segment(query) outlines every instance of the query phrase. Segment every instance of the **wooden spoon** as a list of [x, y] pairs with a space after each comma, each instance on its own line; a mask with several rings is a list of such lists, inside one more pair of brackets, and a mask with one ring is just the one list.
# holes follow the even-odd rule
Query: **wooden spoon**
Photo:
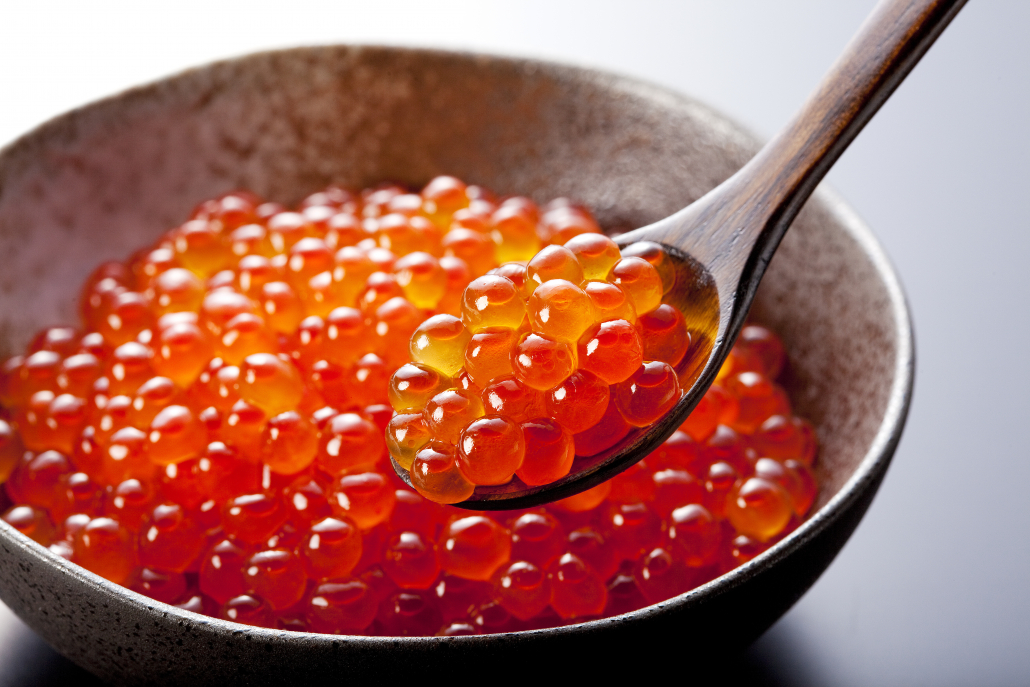
[[[613, 477], [645, 457], [674, 432], [707, 391], [737, 338], [766, 268], [787, 229], [820, 180], [964, 5], [966, 0], [883, 0], [874, 10], [810, 98], [790, 122], [737, 173], [685, 209], [655, 223], [620, 236], [617, 241], [623, 248], [642, 241], [658, 243], [674, 258], [675, 284], [665, 299], [686, 314], [693, 339], [690, 353], [677, 369], [686, 393], [669, 413], [647, 429], [636, 430], [612, 448], [593, 457], [577, 457], [569, 476], [545, 486], [529, 487], [516, 478], [502, 486], [477, 487], [471, 499], [455, 505], [476, 510], [501, 510], [531, 507], [579, 493]], [[395, 463], [398, 474], [409, 484], [409, 473]]]

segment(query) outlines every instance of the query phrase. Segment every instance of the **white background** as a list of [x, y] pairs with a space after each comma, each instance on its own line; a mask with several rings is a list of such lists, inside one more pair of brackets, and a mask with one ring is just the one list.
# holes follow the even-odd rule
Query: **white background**
[[[1020, 0], [973, 0], [827, 177], [873, 226], [898, 268], [915, 312], [918, 361], [916, 393], [908, 428], [883, 488], [856, 534], [818, 584], [740, 661], [753, 682], [761, 684], [1024, 684], [1030, 681], [1030, 542], [1030, 471], [1026, 447], [1030, 412], [1030, 331], [1027, 318], [1030, 174], [1030, 3]], [[53, 115], [126, 87], [216, 59], [267, 48], [334, 42], [363, 42], [452, 47], [553, 58], [632, 74], [701, 97], [766, 137], [778, 129], [808, 93], [874, 4], [868, 0], [764, 0], [537, 2], [338, 2], [12, 3], [0, 2], [0, 141], [5, 143]], [[84, 677], [52, 654], [0, 604], [0, 685], [51, 684]]]

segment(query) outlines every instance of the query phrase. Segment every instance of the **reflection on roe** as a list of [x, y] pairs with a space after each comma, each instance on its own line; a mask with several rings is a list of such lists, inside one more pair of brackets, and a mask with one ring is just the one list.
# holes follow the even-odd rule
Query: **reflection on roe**
[[541, 207], [527, 198], [503, 198], [450, 177], [438, 177], [417, 194], [390, 183], [356, 193], [333, 185], [290, 209], [239, 191], [202, 203], [188, 220], [127, 260], [98, 266], [81, 290], [79, 326], [48, 328], [0, 368], [0, 508], [5, 522], [60, 556], [159, 601], [232, 621], [290, 630], [373, 635], [460, 635], [529, 629], [623, 613], [682, 593], [758, 555], [797, 526], [814, 503], [816, 439], [808, 423], [792, 414], [788, 397], [775, 381], [786, 360], [780, 340], [763, 326], [746, 326], [718, 379], [679, 431], [642, 462], [606, 483], [543, 508], [485, 514], [439, 505], [406, 487], [393, 473], [388, 455], [413, 469], [412, 483], [435, 500], [462, 500], [474, 487], [516, 477], [540, 485], [566, 475], [576, 454], [591, 455], [612, 446], [679, 395], [672, 366], [689, 354], [692, 339], [682, 313], [661, 300], [669, 290], [669, 257], [654, 243], [615, 248], [585, 208], [562, 198]]

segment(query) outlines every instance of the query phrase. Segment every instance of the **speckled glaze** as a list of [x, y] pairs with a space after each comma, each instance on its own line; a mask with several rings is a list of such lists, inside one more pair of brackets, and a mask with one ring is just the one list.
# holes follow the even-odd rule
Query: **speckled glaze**
[[[389, 179], [418, 186], [440, 172], [541, 200], [565, 194], [587, 202], [610, 233], [641, 226], [677, 210], [725, 179], [757, 150], [756, 140], [722, 115], [686, 97], [627, 78], [549, 63], [468, 54], [372, 47], [323, 47], [263, 53], [199, 68], [76, 110], [49, 122], [0, 151], [0, 358], [22, 348], [37, 328], [75, 321], [75, 295], [83, 278], [101, 259], [122, 258], [182, 220], [197, 201], [241, 186], [288, 204], [333, 181], [358, 187]], [[821, 188], [803, 210], [771, 263], [752, 314], [782, 334], [790, 357], [786, 382], [799, 413], [813, 421], [822, 440], [817, 511], [803, 526], [761, 556], [692, 592], [624, 616], [540, 631], [454, 638], [362, 638], [293, 633], [243, 626], [181, 611], [121, 588], [55, 556], [0, 522], [0, 598], [58, 651], [115, 684], [297, 684], [310, 680], [472, 678], [477, 670], [564, 671], [582, 677], [592, 670], [607, 672], [664, 654], [691, 663], [752, 641], [793, 604], [831, 562], [866, 510], [888, 466], [907, 414], [913, 375], [912, 331], [904, 297], [889, 263], [865, 224], [831, 192]]]

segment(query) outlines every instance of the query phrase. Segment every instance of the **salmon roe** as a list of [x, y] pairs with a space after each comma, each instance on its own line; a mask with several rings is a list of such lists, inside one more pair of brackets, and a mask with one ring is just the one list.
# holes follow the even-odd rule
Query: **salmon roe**
[[[681, 395], [675, 368], [692, 346], [683, 314], [661, 299], [672, 288], [669, 258], [656, 243], [635, 244], [620, 251], [583, 207], [563, 198], [540, 207], [525, 197], [502, 198], [452, 177], [436, 177], [419, 194], [388, 184], [358, 192], [333, 185], [301, 201], [295, 212], [240, 191], [201, 203], [188, 220], [127, 261], [100, 265], [82, 287], [80, 327], [52, 327], [0, 367], [0, 519], [38, 544], [116, 583], [180, 608], [257, 626], [327, 633], [448, 636], [526, 630], [624, 613], [687, 591], [757, 556], [796, 528], [815, 503], [817, 440], [811, 424], [793, 414], [786, 392], [775, 382], [787, 359], [780, 339], [765, 327], [749, 323], [711, 389], [676, 433], [645, 460], [606, 483], [544, 507], [486, 514], [440, 504], [468, 499], [477, 484], [546, 484], [567, 475], [575, 458], [604, 451], [675, 403]], [[394, 475], [389, 456], [411, 472], [414, 491]]]

